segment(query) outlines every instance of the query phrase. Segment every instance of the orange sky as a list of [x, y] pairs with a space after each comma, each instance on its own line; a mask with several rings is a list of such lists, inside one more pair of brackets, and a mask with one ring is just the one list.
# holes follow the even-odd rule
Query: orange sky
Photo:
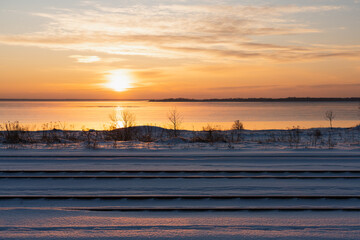
[[168, 1], [141, 1], [134, 5], [124, 1], [63, 1], [51, 4], [43, 0], [26, 1], [16, 0], [0, 4], [1, 14], [0, 41], [0, 98], [102, 98], [137, 99], [179, 97], [199, 98], [226, 97], [360, 97], [360, 54], [359, 1], [321, 1], [321, 5], [312, 1], [293, 1], [291, 5], [286, 1], [244, 1], [243, 5], [235, 1], [225, 1], [216, 5], [211, 1], [185, 1], [175, 4]]

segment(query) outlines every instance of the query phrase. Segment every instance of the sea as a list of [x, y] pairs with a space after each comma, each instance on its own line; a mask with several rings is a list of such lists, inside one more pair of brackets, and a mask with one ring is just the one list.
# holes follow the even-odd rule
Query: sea
[[245, 129], [253, 130], [272, 129], [287, 129], [295, 127], [308, 128], [329, 127], [329, 122], [325, 117], [326, 111], [332, 111], [335, 116], [333, 123], [333, 127], [354, 127], [360, 123], [360, 103], [356, 102], [151, 102], [144, 100], [140, 101], [0, 101], [0, 123], [17, 121], [26, 126], [31, 130], [39, 130], [51, 126], [70, 130], [93, 129], [100, 130], [107, 129], [111, 122], [109, 115], [118, 114], [125, 110], [135, 115], [135, 125], [149, 125], [169, 128], [170, 122], [168, 118], [170, 112], [176, 110], [180, 117], [182, 130], [199, 130], [209, 125], [215, 128], [223, 130], [230, 129], [234, 121], [238, 120], [243, 123]]

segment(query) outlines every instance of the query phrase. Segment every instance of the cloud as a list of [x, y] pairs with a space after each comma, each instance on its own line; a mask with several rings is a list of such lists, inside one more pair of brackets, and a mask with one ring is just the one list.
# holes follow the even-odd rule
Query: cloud
[[[102, 4], [84, 2], [84, 7], [81, 11], [68, 9], [56, 9], [51, 13], [33, 13], [33, 15], [47, 18], [50, 22], [43, 31], [19, 35], [0, 35], [0, 43], [6, 44], [43, 47], [58, 50], [89, 51], [117, 55], [134, 55], [164, 58], [179, 58], [196, 59], [200, 61], [218, 61], [215, 57], [222, 57], [221, 61], [228, 61], [259, 58], [274, 60], [298, 60], [331, 57], [358, 57], [360, 47], [351, 49], [340, 46], [330, 49], [326, 46], [289, 46], [255, 42], [252, 38], [262, 36], [286, 35], [316, 33], [322, 31], [294, 20], [289, 16], [300, 13], [309, 13], [340, 10], [341, 6], [298, 6], [294, 5], [280, 6], [215, 5], [161, 5], [151, 6], [135, 5], [124, 7], [107, 7]], [[97, 61], [96, 56], [87, 56], [73, 55], [80, 62], [87, 63]]]
[[102, 59], [97, 56], [88, 56], [76, 55], [72, 55], [68, 57], [73, 58], [74, 58], [78, 61], [76, 62], [83, 63], [90, 63], [97, 62], [101, 60]]
[[133, 73], [139, 78], [142, 79], [155, 79], [164, 78], [168, 76], [164, 71], [158, 70], [144, 70], [142, 71], [137, 71]]
[[208, 90], [215, 91], [220, 91], [218, 90], [225, 91], [234, 91], [243, 90], [241, 91], [248, 90], [266, 89], [271, 89], [281, 87], [278, 85], [253, 85], [249, 86], [236, 86], [222, 87], [212, 88], [208, 88]]
[[[330, 96], [334, 97], [341, 92], [345, 92], [349, 96], [353, 92], [355, 93], [360, 90], [360, 84], [353, 83], [355, 84], [320, 84], [310, 85], [312, 84], [304, 85], [291, 86], [287, 85], [261, 85], [239, 86], [232, 86], [216, 88], [207, 88], [211, 92], [217, 92], [219, 91], [229, 93], [251, 93], [263, 91], [270, 92], [285, 92], [288, 94], [298, 94], [299, 92], [306, 95], [298, 95], [303, 97], [310, 93], [315, 92], [319, 94], [319, 90], [321, 94], [320, 96]], [[353, 95], [354, 98], [358, 95]]]
[[322, 88], [320, 89], [327, 88], [337, 89], [342, 88], [360, 88], [360, 84], [356, 83], [346, 83], [342, 84], [324, 84], [310, 85], [299, 85], [296, 87], [303, 88]]

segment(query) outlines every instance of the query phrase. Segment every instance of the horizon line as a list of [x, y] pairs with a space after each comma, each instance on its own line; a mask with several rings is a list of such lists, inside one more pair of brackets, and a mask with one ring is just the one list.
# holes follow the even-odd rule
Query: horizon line
[[156, 99], [152, 98], [146, 99], [115, 99], [107, 98], [103, 99], [91, 98], [0, 98], [0, 102], [11, 101], [52, 101], [54, 102], [59, 101], [141, 101], [162, 102], [160, 101], [167, 102], [178, 102], [185, 101], [183, 102], [200, 101], [198, 102], [205, 101], [203, 102], [210, 101], [258, 101], [265, 100], [263, 101], [271, 100], [269, 101], [278, 100], [283, 100], [281, 101], [288, 100], [292, 101], [295, 100], [305, 100], [309, 101], [314, 100], [327, 100], [331, 101], [342, 100], [353, 100], [360, 101], [360, 97], [291, 97], [275, 98], [261, 97], [239, 98], [183, 98], [162, 98]]

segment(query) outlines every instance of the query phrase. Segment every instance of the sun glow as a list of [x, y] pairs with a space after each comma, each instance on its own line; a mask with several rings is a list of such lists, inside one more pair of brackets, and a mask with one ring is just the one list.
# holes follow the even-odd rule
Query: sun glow
[[127, 71], [123, 70], [114, 70], [116, 71], [111, 71], [109, 75], [107, 75], [108, 82], [106, 85], [107, 87], [119, 92], [121, 92], [125, 91], [130, 88], [132, 88], [132, 83], [133, 81], [131, 77]]

